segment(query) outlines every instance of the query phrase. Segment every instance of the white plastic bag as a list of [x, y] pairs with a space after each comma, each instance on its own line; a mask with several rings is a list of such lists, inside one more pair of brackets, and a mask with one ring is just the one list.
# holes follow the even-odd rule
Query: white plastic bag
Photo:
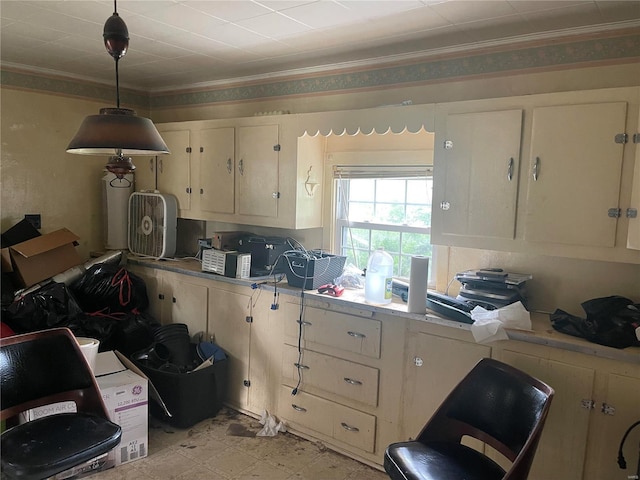
[[260, 431], [256, 433], [256, 436], [276, 436], [278, 432], [286, 432], [286, 426], [282, 421], [278, 422], [275, 417], [271, 415], [264, 409], [261, 417], [260, 424], [264, 426]]

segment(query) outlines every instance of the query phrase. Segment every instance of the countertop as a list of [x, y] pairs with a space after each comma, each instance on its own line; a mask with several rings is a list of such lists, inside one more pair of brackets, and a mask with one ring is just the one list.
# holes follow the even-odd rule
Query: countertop
[[[506, 329], [509, 339], [553, 347], [599, 357], [636, 364], [640, 364], [640, 347], [630, 347], [623, 349], [612, 348], [593, 343], [583, 339], [564, 334], [553, 329], [547, 314], [533, 312], [531, 316], [532, 330]], [[341, 297], [333, 297], [318, 293], [314, 290], [304, 290], [305, 298], [318, 302], [325, 303], [328, 308], [339, 310], [343, 309], [382, 314], [389, 316], [396, 316], [464, 330], [471, 330], [471, 325], [444, 318], [427, 309], [426, 315], [407, 312], [407, 304], [395, 297], [391, 304], [383, 305], [373, 305], [365, 302], [363, 290], [346, 289]], [[302, 292], [301, 288], [289, 286], [285, 278], [276, 284], [274, 276], [245, 279], [228, 278], [214, 273], [202, 272], [200, 261], [194, 258], [176, 259], [153, 259], [129, 256], [127, 263], [174, 272], [210, 280], [245, 286], [255, 285], [260, 288], [271, 291], [275, 288], [282, 294], [300, 297]]]

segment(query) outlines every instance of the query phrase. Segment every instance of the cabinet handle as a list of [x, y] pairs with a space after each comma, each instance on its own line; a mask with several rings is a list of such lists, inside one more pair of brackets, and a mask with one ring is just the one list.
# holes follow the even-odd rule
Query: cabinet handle
[[341, 422], [341, 426], [346, 430], [352, 432], [359, 432], [359, 428], [352, 426], [349, 425], [343, 422]]
[[243, 159], [240, 159], [239, 164], [239, 169], [240, 175], [244, 175], [244, 168]]
[[363, 382], [346, 377], [344, 377], [344, 381], [349, 384], [354, 385], [362, 385], [363, 383]]
[[154, 170], [154, 158], [150, 158], [149, 163], [149, 169], [152, 173]]
[[509, 159], [508, 166], [507, 177], [508, 181], [512, 181], [513, 177], [514, 161], [513, 157]]
[[357, 338], [366, 338], [366, 335], [361, 333], [350, 331], [346, 332], [351, 336]]
[[227, 168], [228, 174], [231, 174], [232, 172], [232, 159], [230, 158], [228, 158], [227, 163]]
[[294, 363], [294, 366], [299, 369], [310, 369], [310, 367], [306, 365], [298, 363]]
[[310, 322], [305, 321], [297, 320], [297, 324], [298, 323], [303, 326], [312, 326], [312, 323]]
[[540, 158], [538, 157], [536, 157], [533, 167], [532, 173], [533, 177], [533, 180], [536, 181], [538, 180], [540, 165]]
[[161, 157], [158, 161], [158, 169], [160, 173], [163, 173], [163, 161]]
[[307, 412], [307, 409], [303, 407], [298, 406], [295, 404], [291, 404], [292, 408], [297, 411], [300, 412]]

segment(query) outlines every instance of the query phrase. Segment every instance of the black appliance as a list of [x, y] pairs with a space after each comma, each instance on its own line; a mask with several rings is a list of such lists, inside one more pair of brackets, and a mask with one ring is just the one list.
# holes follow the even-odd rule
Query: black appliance
[[456, 274], [454, 278], [463, 284], [456, 299], [471, 302], [488, 310], [496, 309], [520, 301], [526, 307], [527, 300], [526, 281], [532, 279], [532, 275], [506, 272], [501, 269], [495, 268], [491, 269], [469, 270]]
[[269, 237], [251, 236], [253, 237], [241, 238], [238, 242], [238, 251], [251, 254], [251, 264], [250, 271], [251, 277], [267, 276], [272, 274], [281, 273], [285, 273], [287, 269], [286, 259], [282, 258], [284, 253], [294, 248], [290, 239], [286, 237], [268, 236]]

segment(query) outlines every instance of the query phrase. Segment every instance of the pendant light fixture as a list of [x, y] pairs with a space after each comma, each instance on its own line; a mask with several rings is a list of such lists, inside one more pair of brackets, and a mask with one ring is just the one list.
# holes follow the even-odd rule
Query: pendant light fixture
[[115, 61], [116, 85], [116, 107], [104, 108], [100, 109], [99, 115], [90, 115], [85, 118], [76, 134], [67, 147], [67, 153], [90, 155], [112, 154], [105, 168], [121, 179], [125, 174], [133, 172], [135, 168], [129, 155], [152, 155], [169, 153], [168, 148], [151, 120], [147, 118], [137, 116], [134, 110], [120, 107], [118, 61], [126, 54], [129, 44], [129, 36], [127, 26], [118, 14], [116, 0], [114, 0], [114, 14], [105, 22], [103, 35], [105, 47]]

